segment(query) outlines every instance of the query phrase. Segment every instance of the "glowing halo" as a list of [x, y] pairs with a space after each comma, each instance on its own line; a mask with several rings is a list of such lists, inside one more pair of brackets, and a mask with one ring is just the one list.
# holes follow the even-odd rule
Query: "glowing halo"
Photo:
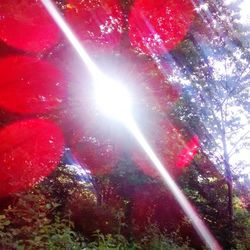
[[130, 94], [123, 84], [121, 84], [111, 80], [107, 79], [105, 83], [97, 83], [95, 86], [95, 97], [98, 108], [105, 114], [110, 117], [120, 120], [124, 121], [125, 118], [125, 121], [129, 115], [130, 117], [130, 115], [132, 108], [132, 99]]

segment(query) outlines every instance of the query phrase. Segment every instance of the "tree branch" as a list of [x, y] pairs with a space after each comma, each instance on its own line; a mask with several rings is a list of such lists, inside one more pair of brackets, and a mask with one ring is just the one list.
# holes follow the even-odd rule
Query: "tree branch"
[[229, 155], [230, 158], [233, 154], [234, 149], [236, 149], [238, 144], [239, 144], [242, 139], [250, 132], [250, 130], [248, 131], [239, 139], [231, 150], [228, 155]]

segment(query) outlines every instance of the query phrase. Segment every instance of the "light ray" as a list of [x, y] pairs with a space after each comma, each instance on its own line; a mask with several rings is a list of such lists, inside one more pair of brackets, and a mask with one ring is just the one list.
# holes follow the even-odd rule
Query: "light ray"
[[[216, 250], [220, 250], [221, 248], [216, 240], [210, 232], [195, 210], [177, 185], [150, 146], [138, 127], [132, 116], [128, 115], [128, 113], [124, 113], [127, 115], [117, 117], [128, 129], [133, 135], [136, 139], [139, 144], [147, 155], [155, 167], [159, 172], [165, 184], [170, 190], [173, 194], [179, 204], [189, 218], [192, 224], [197, 232], [204, 241], [209, 248]], [[100, 87], [101, 83], [106, 86], [108, 78], [96, 65], [91, 59], [71, 29], [64, 20], [59, 13], [56, 8], [50, 0], [41, 0], [47, 10], [58, 25], [71, 44], [75, 49], [96, 81], [94, 81], [95, 87]], [[115, 98], [113, 105], [108, 99], [108, 107], [117, 105], [117, 98]], [[114, 110], [115, 112], [111, 114], [112, 116], [117, 114], [117, 110]], [[111, 97], [111, 95], [107, 95], [107, 99]], [[121, 106], [124, 107], [124, 102]], [[114, 96], [117, 93], [113, 93]]]
[[125, 122], [127, 127], [136, 139], [139, 144], [143, 149], [155, 167], [161, 175], [162, 179], [166, 185], [170, 190], [181, 207], [187, 216], [190, 220], [196, 231], [199, 235], [204, 241], [210, 249], [214, 249], [218, 250], [222, 248], [220, 246], [217, 242], [197, 213], [178, 186], [169, 174], [168, 172], [155, 153], [152, 149], [147, 141], [141, 132], [136, 123], [132, 117]]
[[65, 21], [58, 11], [57, 9], [51, 1], [52, 0], [41, 0], [44, 6], [51, 16], [56, 23], [74, 48], [83, 61], [93, 77], [98, 80], [102, 79], [104, 75], [90, 57], [80, 42], [77, 37], [69, 26]]

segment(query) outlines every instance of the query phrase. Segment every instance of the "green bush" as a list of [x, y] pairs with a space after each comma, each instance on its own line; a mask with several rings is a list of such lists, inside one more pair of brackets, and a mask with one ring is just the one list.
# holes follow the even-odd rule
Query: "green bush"
[[10, 205], [0, 213], [0, 248], [7, 250], [11, 249], [26, 250], [41, 249], [58, 250], [62, 249], [77, 250], [133, 250], [139, 249], [151, 250], [172, 249], [170, 250], [189, 249], [187, 243], [181, 243], [179, 247], [170, 236], [162, 234], [156, 227], [152, 226], [144, 237], [138, 241], [128, 241], [125, 237], [120, 234], [104, 234], [98, 230], [94, 233], [92, 242], [86, 242], [81, 234], [75, 231], [73, 223], [70, 218], [70, 214], [65, 215], [61, 215], [58, 209], [61, 205], [46, 197], [39, 189], [35, 189], [31, 192], [17, 195], [15, 203]]
[[8, 206], [8, 208], [4, 209], [0, 215], [0, 245], [1, 249], [52, 249], [83, 249], [85, 245], [82, 236], [81, 236], [73, 230], [74, 226], [70, 219], [70, 215], [62, 217], [59, 212], [56, 212], [57, 207], [60, 205], [50, 200], [38, 189], [34, 189], [32, 192], [18, 195], [17, 194], [15, 203]]

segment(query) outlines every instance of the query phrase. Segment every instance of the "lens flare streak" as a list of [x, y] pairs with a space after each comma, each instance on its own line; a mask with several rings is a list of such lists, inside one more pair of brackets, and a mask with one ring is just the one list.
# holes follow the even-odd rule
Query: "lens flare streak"
[[[139, 144], [143, 149], [155, 167], [161, 175], [164, 182], [173, 194], [176, 199], [181, 207], [189, 218], [192, 224], [197, 232], [207, 245], [211, 249], [218, 250], [222, 249], [218, 243], [206, 226], [190, 203], [177, 185], [171, 177], [153, 150], [150, 146], [132, 117], [126, 114], [124, 117], [119, 117], [119, 119], [128, 129], [133, 135]], [[71, 29], [59, 13], [56, 8], [50, 0], [41, 0], [41, 1], [54, 20], [61, 29], [64, 34], [81, 58], [92, 75], [94, 81], [94, 85], [96, 82], [96, 87], [100, 86], [100, 80], [105, 85], [105, 80], [109, 79], [97, 66], [91, 59], [86, 51]]]
[[77, 37], [63, 18], [60, 14], [57, 9], [54, 5], [50, 0], [41, 0], [42, 3], [61, 30], [74, 48], [83, 61], [90, 72], [95, 79], [102, 79], [104, 75], [96, 65], [90, 57], [80, 42]]
[[207, 245], [210, 249], [214, 249], [219, 250], [221, 248], [214, 237], [209, 231], [204, 223], [200, 218], [198, 214], [180, 189], [172, 178], [169, 174], [166, 169], [152, 149], [140, 130], [137, 125], [132, 117], [124, 123], [140, 145], [143, 149], [153, 164], [155, 168], [159, 171], [163, 180], [166, 185], [170, 190], [174, 196], [185, 213], [191, 221], [192, 224], [197, 232]]

